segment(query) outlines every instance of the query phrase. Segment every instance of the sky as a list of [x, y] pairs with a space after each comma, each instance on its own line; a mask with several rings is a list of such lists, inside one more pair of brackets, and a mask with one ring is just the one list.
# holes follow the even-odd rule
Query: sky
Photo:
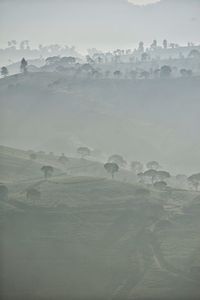
[[94, 47], [98, 49], [107, 50], [118, 48], [132, 48], [138, 44], [141, 39], [148, 44], [155, 38], [161, 43], [165, 38], [172, 42], [183, 44], [190, 42], [200, 43], [200, 38], [198, 28], [200, 28], [200, 0], [98, 0], [0, 0], [0, 47], [5, 47], [8, 40], [14, 39], [18, 41], [25, 40], [30, 40], [33, 47], [35, 47], [39, 44], [47, 44], [58, 43], [62, 45], [75, 45], [78, 50], [82, 51]]
[[129, 0], [129, 2], [134, 4], [137, 5], [145, 5], [153, 3], [156, 3], [160, 1], [161, 0]]

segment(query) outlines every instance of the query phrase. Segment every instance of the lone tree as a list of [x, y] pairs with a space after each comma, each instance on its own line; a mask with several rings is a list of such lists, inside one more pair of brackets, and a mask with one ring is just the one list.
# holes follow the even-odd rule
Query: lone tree
[[45, 179], [46, 179], [52, 176], [53, 172], [54, 172], [54, 168], [51, 166], [43, 166], [41, 169], [41, 170], [44, 174]]
[[21, 72], [26, 73], [27, 71], [28, 62], [23, 58], [22, 57], [20, 68]]
[[164, 181], [157, 181], [159, 182], [155, 182], [153, 185], [155, 189], [162, 190], [166, 189], [167, 185], [168, 184]]
[[163, 48], [166, 49], [168, 48], [168, 43], [166, 39], [164, 39], [163, 42]]
[[64, 154], [63, 152], [62, 154], [58, 159], [59, 162], [64, 165], [68, 162], [68, 159]]
[[88, 63], [84, 64], [81, 66], [81, 68], [82, 70], [87, 72], [91, 72], [95, 69]]
[[106, 171], [110, 174], [111, 174], [111, 177], [114, 178], [115, 172], [116, 174], [119, 170], [119, 166], [115, 163], [106, 163], [105, 165], [104, 163], [104, 167]]
[[169, 172], [165, 171], [157, 171], [157, 178], [161, 181], [163, 181], [170, 178], [171, 176]]
[[150, 76], [150, 72], [146, 71], [142, 71], [140, 74], [140, 78], [144, 79], [148, 79]]
[[108, 160], [108, 162], [112, 163], [116, 163], [119, 167], [124, 167], [126, 164], [126, 162], [122, 156], [117, 154], [113, 154], [115, 155], [110, 156]]
[[171, 76], [172, 70], [170, 66], [166, 65], [165, 65], [161, 67], [160, 72], [160, 77], [163, 78], [169, 78]]
[[155, 180], [156, 180], [157, 172], [157, 171], [153, 169], [150, 169], [148, 170], [143, 173], [144, 177], [147, 177], [151, 179], [152, 184], [154, 184]]
[[142, 172], [143, 170], [143, 166], [141, 162], [137, 161], [133, 161], [132, 163], [131, 161], [131, 170], [136, 174], [138, 174]]
[[147, 169], [149, 169], [158, 170], [160, 167], [159, 163], [156, 161], [151, 161], [146, 164]]
[[8, 189], [4, 184], [0, 183], [0, 201], [7, 201], [8, 199]]
[[182, 77], [191, 77], [193, 73], [191, 69], [188, 69], [188, 70], [184, 68], [180, 70], [180, 73]]
[[157, 46], [158, 48], [157, 40], [153, 40], [152, 45], [151, 43], [151, 48], [152, 50], [156, 50]]
[[145, 176], [143, 172], [141, 172], [137, 174], [139, 181], [139, 183], [144, 184], [145, 180], [144, 181]]
[[141, 61], [146, 62], [148, 58], [148, 53], [144, 52], [141, 54]]
[[118, 79], [120, 79], [122, 75], [121, 71], [119, 70], [117, 70], [113, 72], [114, 77]]
[[77, 153], [82, 157], [80, 158], [84, 158], [91, 155], [91, 150], [87, 147], [80, 147], [77, 149]]
[[144, 52], [144, 42], [142, 41], [139, 42], [138, 51], [140, 52]]
[[188, 182], [194, 187], [197, 192], [200, 185], [200, 173], [197, 174], [195, 174], [191, 175], [188, 179]]
[[8, 75], [8, 70], [4, 65], [1, 69], [1, 75], [5, 77]]

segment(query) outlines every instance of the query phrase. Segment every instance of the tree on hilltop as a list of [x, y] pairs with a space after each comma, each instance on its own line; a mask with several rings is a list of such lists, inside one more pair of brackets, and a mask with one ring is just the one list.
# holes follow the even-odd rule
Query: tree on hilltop
[[115, 163], [107, 163], [103, 165], [105, 166], [104, 167], [106, 171], [110, 174], [111, 174], [112, 179], [114, 178], [115, 172], [116, 174], [119, 170], [119, 166]]
[[8, 71], [8, 70], [4, 65], [1, 69], [1, 75], [5, 77], [7, 76], [9, 72]]
[[27, 62], [23, 57], [21, 61], [20, 68], [21, 72], [26, 73], [27, 71], [28, 62]]

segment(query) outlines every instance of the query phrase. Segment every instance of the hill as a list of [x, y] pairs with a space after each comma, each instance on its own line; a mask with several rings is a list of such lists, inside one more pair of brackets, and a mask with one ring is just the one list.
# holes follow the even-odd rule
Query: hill
[[197, 154], [200, 146], [197, 139], [198, 129], [199, 94], [200, 92], [199, 77], [159, 80], [104, 80], [70, 79], [62, 73], [52, 72], [54, 73], [31, 73], [24, 77], [22, 74], [12, 76], [0, 80], [0, 88], [1, 122], [2, 128], [0, 137], [1, 143], [20, 148], [31, 148], [35, 150], [40, 149], [73, 154], [79, 145], [86, 145], [94, 149], [101, 150], [105, 157], [117, 152], [131, 160], [147, 161], [156, 159], [177, 172], [199, 172], [196, 168]]
[[[159, 191], [137, 184], [131, 184], [99, 177], [89, 176], [72, 176], [63, 173], [62, 166], [52, 177], [45, 180], [37, 176], [41, 162], [57, 164], [56, 159], [40, 153], [36, 161], [22, 172], [19, 168], [20, 164], [30, 160], [27, 152], [6, 147], [0, 147], [1, 169], [1, 175], [9, 190], [8, 200], [0, 200], [1, 226], [1, 233], [4, 264], [1, 281], [2, 288], [0, 294], [3, 299], [62, 299], [67, 296], [76, 299], [84, 297], [88, 299], [98, 296], [102, 299], [128, 299], [132, 298], [153, 299], [188, 299], [189, 296], [198, 299], [199, 295], [199, 234], [200, 224], [197, 209], [199, 202], [199, 194], [194, 192], [173, 190]], [[36, 189], [41, 193], [33, 197], [27, 197], [27, 192], [31, 189]], [[71, 159], [73, 164], [84, 163], [81, 159]], [[2, 160], [4, 164], [3, 169], [7, 172], [2, 174]], [[20, 276], [16, 275], [16, 270], [20, 271]], [[16, 173], [24, 175], [18, 177]]]

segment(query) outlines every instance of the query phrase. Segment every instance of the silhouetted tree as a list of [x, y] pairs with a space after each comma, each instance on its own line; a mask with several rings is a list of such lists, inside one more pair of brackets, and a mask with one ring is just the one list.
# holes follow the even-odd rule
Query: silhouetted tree
[[169, 78], [171, 76], [172, 70], [170, 66], [166, 65], [165, 65], [161, 67], [160, 72], [160, 77], [163, 78]]
[[142, 42], [139, 42], [138, 51], [143, 52], [144, 52], [144, 42], [140, 41]]
[[23, 58], [21, 61], [21, 63], [20, 68], [21, 72], [26, 73], [27, 71], [28, 62]]
[[143, 172], [141, 172], [137, 174], [139, 180], [140, 181], [138, 182], [143, 184], [144, 183], [144, 179], [145, 177]]
[[192, 76], [192, 70], [188, 70], [183, 68], [183, 69], [180, 70], [180, 73], [182, 77], [188, 77]]
[[54, 168], [51, 166], [43, 166], [41, 169], [41, 170], [44, 174], [45, 179], [46, 179], [52, 176], [53, 172], [54, 172]]
[[157, 47], [157, 40], [153, 40], [153, 43], [151, 45], [151, 49], [155, 50]]
[[163, 48], [166, 49], [167, 49], [168, 45], [168, 43], [166, 39], [164, 39], [163, 42]]
[[4, 65], [1, 69], [1, 75], [5, 77], [8, 75], [8, 70]]
[[166, 189], [167, 185], [168, 184], [164, 181], [160, 181], [156, 182], [153, 184], [154, 188], [161, 190], [162, 190]]
[[77, 149], [77, 153], [82, 157], [80, 158], [84, 158], [91, 155], [91, 150], [87, 147], [80, 147]]
[[108, 162], [112, 163], [116, 163], [118, 166], [123, 167], [126, 165], [126, 162], [122, 156], [117, 154], [113, 154], [115, 155], [110, 156], [108, 160]]
[[192, 183], [192, 185], [196, 190], [197, 192], [200, 185], [200, 173], [197, 174], [194, 174], [189, 177], [188, 176], [188, 181], [191, 185]]
[[143, 173], [144, 175], [144, 177], [148, 177], [152, 180], [151, 181], [153, 185], [156, 179], [157, 173], [158, 172], [154, 169], [150, 169], [148, 170]]
[[159, 180], [162, 181], [163, 181], [170, 178], [171, 176], [169, 172], [165, 171], [157, 171], [157, 175], [156, 175]]
[[147, 71], [142, 71], [140, 74], [140, 78], [147, 79], [150, 77], [150, 73]]
[[115, 172], [116, 174], [119, 170], [119, 166], [115, 163], [107, 163], [103, 165], [105, 166], [104, 167], [106, 171], [110, 174], [111, 174], [112, 178], [114, 178]]
[[91, 77], [94, 70], [93, 66], [91, 64], [87, 63], [82, 65], [79, 67], [79, 68], [77, 73], [81, 74], [85, 74], [89, 79]]
[[148, 57], [148, 54], [145, 52], [141, 54], [141, 59], [143, 62], [147, 61]]
[[121, 71], [117, 70], [113, 72], [114, 77], [118, 79], [121, 78], [122, 75]]
[[102, 75], [99, 70], [93, 70], [91, 75], [93, 75], [91, 76], [95, 79], [97, 79], [101, 78]]

